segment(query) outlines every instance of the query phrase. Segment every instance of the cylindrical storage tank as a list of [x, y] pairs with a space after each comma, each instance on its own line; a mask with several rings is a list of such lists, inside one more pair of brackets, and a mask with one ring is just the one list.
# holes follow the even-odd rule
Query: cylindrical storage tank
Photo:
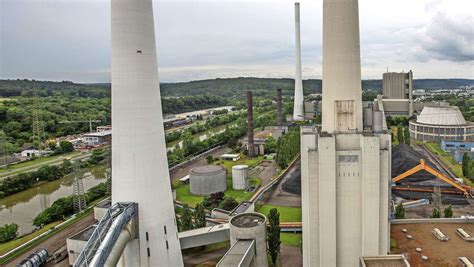
[[372, 127], [373, 121], [373, 115], [372, 117], [373, 112], [372, 107], [366, 107], [364, 108], [363, 119], [363, 124], [364, 128], [367, 127]]
[[242, 213], [231, 218], [230, 223], [230, 238], [231, 246], [235, 244], [237, 241], [242, 239], [247, 240], [252, 239], [256, 241], [255, 243], [256, 253], [254, 258], [250, 265], [252, 267], [264, 267], [268, 266], [267, 257], [266, 232], [266, 218], [264, 214], [258, 213]]
[[189, 178], [190, 184], [190, 193], [197, 195], [207, 195], [218, 192], [222, 192], [226, 190], [227, 186], [226, 181], [226, 170], [224, 167], [215, 165], [206, 165], [191, 169]]
[[248, 165], [236, 165], [232, 167], [232, 183], [233, 189], [240, 190], [247, 189], [249, 185], [248, 170]]
[[383, 116], [381, 111], [374, 111], [373, 114], [373, 130], [375, 133], [379, 133], [382, 132], [383, 126]]

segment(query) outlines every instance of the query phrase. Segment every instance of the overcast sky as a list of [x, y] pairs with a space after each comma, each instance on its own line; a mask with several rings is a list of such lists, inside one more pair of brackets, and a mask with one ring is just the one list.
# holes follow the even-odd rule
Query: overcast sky
[[[154, 0], [154, 6], [160, 80], [166, 82], [245, 76], [262, 77], [294, 77], [294, 1], [282, 0], [265, 1], [197, 0], [179, 1]], [[110, 82], [110, 2], [105, 0], [0, 0], [0, 78], [24, 78], [46, 80], [71, 80], [77, 82]], [[413, 70], [415, 78], [474, 78], [474, 0], [359, 0], [361, 45], [362, 78], [379, 79], [384, 71], [403, 71]], [[321, 78], [322, 46], [322, 0], [301, 0], [301, 21], [303, 78]]]

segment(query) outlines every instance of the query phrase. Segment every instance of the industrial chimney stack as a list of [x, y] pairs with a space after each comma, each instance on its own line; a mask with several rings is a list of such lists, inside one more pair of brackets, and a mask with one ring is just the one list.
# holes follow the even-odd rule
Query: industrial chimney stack
[[277, 126], [282, 126], [283, 122], [282, 104], [282, 89], [277, 89], [276, 105], [277, 107]]
[[247, 120], [248, 126], [247, 124], [248, 132], [247, 131], [248, 139], [248, 156], [250, 157], [254, 157], [255, 152], [254, 143], [254, 134], [253, 129], [254, 131], [253, 116], [253, 100], [252, 91], [247, 91]]
[[295, 85], [294, 98], [294, 102], [293, 121], [299, 121], [304, 120], [304, 106], [303, 85], [302, 80], [301, 59], [301, 55], [300, 32], [300, 4], [295, 2], [295, 61], [296, 59], [295, 66]]
[[134, 202], [138, 204], [138, 238], [128, 242], [123, 253], [121, 266], [140, 266], [147, 267], [184, 266], [178, 236], [166, 153], [166, 149], [159, 84], [152, 0], [112, 0], [111, 5], [111, 45], [112, 123], [113, 127], [112, 150], [112, 203], [123, 202]]

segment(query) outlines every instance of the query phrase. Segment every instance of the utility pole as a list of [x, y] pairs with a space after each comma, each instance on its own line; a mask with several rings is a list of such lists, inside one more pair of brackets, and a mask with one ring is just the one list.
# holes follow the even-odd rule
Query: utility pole
[[41, 109], [39, 101], [39, 99], [37, 91], [34, 91], [33, 100], [32, 125], [32, 133], [33, 143], [37, 142], [37, 146], [36, 148], [40, 151], [39, 156], [42, 156], [43, 144], [42, 144], [44, 132], [44, 127], [40, 111]]
[[84, 186], [83, 184], [82, 177], [77, 170], [76, 168], [73, 173], [74, 177], [73, 186], [73, 201], [74, 213], [78, 213], [86, 209], [87, 206], [85, 198]]

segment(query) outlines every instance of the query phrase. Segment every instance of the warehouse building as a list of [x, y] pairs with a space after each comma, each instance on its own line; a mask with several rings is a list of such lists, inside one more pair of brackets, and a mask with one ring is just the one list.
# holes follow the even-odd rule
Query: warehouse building
[[412, 120], [409, 122], [410, 134], [411, 138], [421, 141], [439, 141], [443, 140], [462, 141], [466, 141], [470, 142], [474, 141], [474, 123], [466, 122], [459, 108], [454, 106], [425, 106], [416, 120]]

